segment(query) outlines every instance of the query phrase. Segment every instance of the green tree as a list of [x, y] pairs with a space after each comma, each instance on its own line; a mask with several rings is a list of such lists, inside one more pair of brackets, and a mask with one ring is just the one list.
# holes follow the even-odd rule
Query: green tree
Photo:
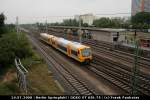
[[[78, 27], [79, 25], [79, 21], [78, 21], [75, 19], [65, 19], [65, 21], [64, 19], [62, 23], [52, 23], [49, 25], [56, 26], [74, 26]], [[87, 23], [83, 23], [83, 20], [81, 20], [81, 26], [88, 27], [88, 24]]]
[[95, 20], [94, 19], [93, 25], [97, 27], [106, 28], [129, 28], [130, 24], [130, 20], [126, 20], [123, 18], [117, 18], [119, 17], [114, 18], [110, 18], [102, 17], [102, 18]]
[[27, 39], [24, 34], [20, 34], [20, 35], [19, 39], [18, 39], [16, 34], [12, 32], [11, 33], [5, 34], [4, 33], [0, 39], [0, 66], [1, 66], [0, 68], [3, 68], [9, 65], [9, 64], [13, 64], [14, 63], [14, 59], [15, 57], [24, 58], [32, 55], [32, 51], [31, 50], [28, 42]]
[[69, 26], [79, 26], [79, 22], [77, 20], [73, 19], [67, 19], [62, 21], [64, 22], [60, 25]]
[[122, 25], [122, 28], [130, 29], [131, 27], [130, 28], [131, 24], [131, 19], [128, 19], [127, 21], [126, 19]]
[[4, 14], [2, 12], [0, 15], [0, 38], [1, 36], [1, 35], [7, 32], [7, 28], [5, 27], [5, 23], [4, 22], [6, 18]]
[[111, 24], [112, 24], [110, 19], [108, 18], [102, 17], [104, 18], [102, 18], [95, 20], [94, 19], [93, 25], [95, 25], [97, 27], [108, 28], [112, 26]]
[[150, 27], [150, 12], [140, 12], [135, 15], [131, 17], [133, 18], [131, 20], [134, 28], [141, 28], [139, 29], [144, 28], [150, 28], [149, 25]]
[[5, 16], [2, 12], [0, 15], [0, 27], [3, 27], [4, 26]]
[[113, 28], [122, 28], [125, 22], [126, 21], [122, 18], [112, 18], [111, 21], [111, 25], [109, 25]]

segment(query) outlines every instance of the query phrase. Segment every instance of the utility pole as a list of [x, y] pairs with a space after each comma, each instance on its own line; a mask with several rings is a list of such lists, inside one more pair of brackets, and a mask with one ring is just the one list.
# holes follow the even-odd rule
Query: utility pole
[[[134, 65], [132, 69], [132, 78], [131, 83], [132, 89], [131, 94], [134, 95], [139, 95], [137, 94], [138, 92], [137, 90], [138, 88], [137, 84], [140, 82], [138, 82], [139, 74], [139, 68], [138, 63], [140, 50], [139, 45], [139, 43], [135, 35], [134, 40], [135, 46], [134, 59]], [[136, 30], [135, 33], [136, 35]]]
[[81, 14], [79, 17], [79, 29], [81, 29]]
[[67, 36], [68, 40], [69, 40], [73, 39], [71, 37], [71, 29], [67, 29]]
[[19, 40], [19, 26], [18, 19], [19, 19], [17, 15], [16, 20], [16, 29], [18, 38]]
[[45, 23], [46, 29], [46, 33], [48, 33], [48, 29], [47, 22], [47, 17]]
[[81, 14], [79, 17], [79, 32], [78, 30], [79, 38], [79, 42], [82, 43], [82, 36], [81, 23]]

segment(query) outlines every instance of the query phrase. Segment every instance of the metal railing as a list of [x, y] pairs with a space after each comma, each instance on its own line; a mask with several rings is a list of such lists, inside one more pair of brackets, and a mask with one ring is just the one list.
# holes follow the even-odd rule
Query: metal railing
[[17, 71], [17, 76], [19, 87], [27, 94], [28, 93], [27, 88], [27, 76], [28, 72], [26, 68], [22, 65], [20, 59], [19, 58], [15, 58], [15, 63]]

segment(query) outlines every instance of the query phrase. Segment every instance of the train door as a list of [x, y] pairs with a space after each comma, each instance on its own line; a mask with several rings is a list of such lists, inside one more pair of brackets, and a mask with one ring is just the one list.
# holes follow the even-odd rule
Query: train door
[[51, 40], [51, 45], [54, 46], [54, 37], [52, 37]]
[[52, 47], [52, 37], [50, 40], [51, 45]]
[[57, 47], [57, 40], [55, 38], [55, 45], [54, 45], [56, 49]]
[[80, 50], [78, 49], [77, 51], [77, 55], [79, 59], [81, 59]]
[[71, 56], [71, 46], [69, 44], [67, 47], [67, 52], [68, 56]]
[[48, 42], [51, 46], [51, 38], [50, 39], [49, 37]]
[[52, 39], [52, 46], [56, 48], [57, 46], [57, 40], [54, 36]]

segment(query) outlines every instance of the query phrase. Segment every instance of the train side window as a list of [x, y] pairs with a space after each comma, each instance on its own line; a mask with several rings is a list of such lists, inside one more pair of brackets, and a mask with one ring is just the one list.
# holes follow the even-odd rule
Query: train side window
[[72, 49], [71, 53], [76, 56], [77, 56], [77, 52], [73, 50]]
[[78, 56], [79, 54], [79, 49], [77, 52]]

